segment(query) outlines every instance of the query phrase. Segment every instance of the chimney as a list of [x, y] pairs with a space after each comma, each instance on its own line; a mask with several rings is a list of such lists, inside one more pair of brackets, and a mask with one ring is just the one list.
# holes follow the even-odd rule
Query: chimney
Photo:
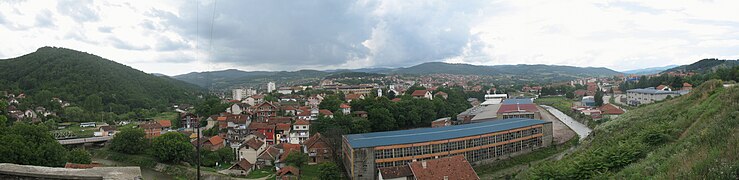
[[427, 168], [427, 164], [425, 160], [423, 160], [422, 162], [422, 166], [425, 170]]

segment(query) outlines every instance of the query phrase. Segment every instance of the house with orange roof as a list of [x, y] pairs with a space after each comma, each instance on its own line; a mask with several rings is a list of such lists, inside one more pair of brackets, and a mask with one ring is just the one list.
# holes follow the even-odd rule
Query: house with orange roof
[[346, 115], [350, 114], [351, 112], [351, 106], [345, 103], [342, 103], [340, 106], [340, 108], [343, 114]]
[[426, 90], [415, 90], [411, 95], [412, 97], [417, 98], [423, 98], [431, 100], [433, 100], [433, 97], [430, 91]]
[[352, 100], [365, 99], [365, 96], [362, 94], [348, 94], [346, 95], [345, 96], [345, 101], [347, 102], [351, 102]]
[[316, 133], [306, 140], [304, 141], [303, 146], [303, 151], [309, 154], [310, 159], [309, 164], [317, 164], [325, 162], [331, 161], [332, 157], [332, 151], [330, 146], [327, 142], [321, 135], [320, 133]]

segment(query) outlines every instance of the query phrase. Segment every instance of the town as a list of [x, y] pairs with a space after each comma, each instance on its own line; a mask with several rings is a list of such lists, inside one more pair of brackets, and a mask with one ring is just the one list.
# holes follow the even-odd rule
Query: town
[[[572, 146], [573, 142], [585, 140], [596, 126], [617, 118], [629, 110], [678, 97], [689, 93], [693, 87], [691, 83], [701, 83], [695, 74], [682, 74], [673, 72], [646, 76], [626, 75], [621, 74], [609, 77], [591, 77], [547, 84], [521, 84], [495, 85], [492, 77], [473, 75], [436, 74], [422, 76], [368, 74], [328, 77], [312, 85], [293, 85], [270, 82], [260, 86], [246, 87], [242, 86], [205, 96], [202, 102], [195, 104], [174, 104], [162, 112], [150, 112], [146, 115], [119, 115], [112, 118], [102, 110], [99, 117], [83, 113], [88, 104], [72, 104], [47, 92], [30, 94], [2, 91], [2, 109], [8, 118], [5, 122], [27, 122], [45, 127], [62, 146], [81, 148], [74, 150], [85, 158], [67, 161], [66, 168], [87, 168], [105, 166], [91, 160], [91, 154], [127, 157], [143, 153], [156, 164], [186, 162], [191, 165], [178, 167], [192, 175], [195, 163], [208, 169], [206, 175], [212, 176], [257, 178], [272, 177], [279, 179], [307, 178], [394, 179], [422, 179], [441, 176], [466, 177], [461, 179], [487, 179], [492, 177], [476, 171], [491, 164], [556, 146]], [[671, 84], [661, 84], [661, 79], [670, 79]], [[452, 166], [459, 169], [438, 169]]]

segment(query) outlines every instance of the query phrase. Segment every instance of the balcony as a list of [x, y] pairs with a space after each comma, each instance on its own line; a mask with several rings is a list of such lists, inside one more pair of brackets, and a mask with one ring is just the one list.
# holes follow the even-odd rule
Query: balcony
[[311, 157], [314, 157], [318, 154], [314, 152], [310, 152], [312, 153], [309, 153], [310, 158]]

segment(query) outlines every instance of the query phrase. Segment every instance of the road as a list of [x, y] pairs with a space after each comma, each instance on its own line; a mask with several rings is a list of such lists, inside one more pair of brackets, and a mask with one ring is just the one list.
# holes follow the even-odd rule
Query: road
[[571, 129], [580, 137], [580, 141], [581, 141], [589, 135], [592, 131], [592, 130], [585, 125], [576, 121], [572, 118], [560, 111], [555, 108], [554, 108], [550, 106], [542, 105], [540, 106], [544, 108], [566, 125]]

